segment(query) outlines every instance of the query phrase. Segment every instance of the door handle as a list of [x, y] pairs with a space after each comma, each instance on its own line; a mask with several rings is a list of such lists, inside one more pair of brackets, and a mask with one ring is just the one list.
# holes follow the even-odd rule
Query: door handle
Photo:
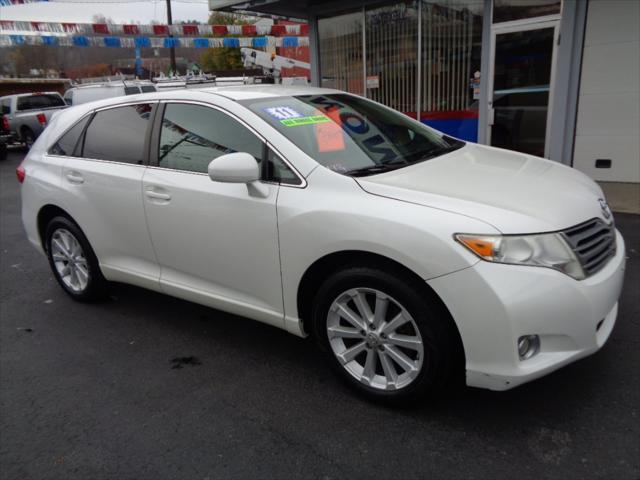
[[80, 184], [84, 183], [84, 178], [77, 172], [67, 172], [66, 175], [67, 180], [71, 183], [76, 184]]
[[163, 193], [157, 192], [153, 190], [146, 190], [145, 193], [148, 198], [155, 200], [169, 201], [171, 199], [171, 195], [167, 193]]

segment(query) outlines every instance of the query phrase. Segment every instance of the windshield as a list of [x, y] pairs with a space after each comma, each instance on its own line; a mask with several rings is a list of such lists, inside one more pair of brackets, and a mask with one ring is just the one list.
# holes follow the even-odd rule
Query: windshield
[[410, 164], [426, 160], [464, 146], [463, 142], [444, 136], [412, 120], [404, 115], [362, 98], [345, 94], [307, 95], [291, 97], [284, 96], [265, 100], [253, 100], [241, 102], [255, 113], [272, 125], [311, 157], [324, 166], [340, 173], [352, 175], [366, 175], [403, 167]]

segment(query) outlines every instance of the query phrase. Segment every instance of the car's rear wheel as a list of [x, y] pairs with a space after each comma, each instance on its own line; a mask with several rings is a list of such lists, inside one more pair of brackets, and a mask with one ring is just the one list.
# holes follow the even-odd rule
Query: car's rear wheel
[[56, 217], [48, 223], [46, 230], [46, 248], [51, 268], [57, 281], [72, 298], [81, 301], [90, 301], [104, 298], [107, 293], [107, 282], [101, 274], [97, 259], [87, 239], [78, 226], [67, 217]]
[[351, 267], [329, 276], [318, 291], [312, 314], [315, 337], [334, 368], [347, 383], [370, 398], [391, 402], [402, 402], [414, 400], [430, 394], [441, 394], [455, 373], [456, 355], [455, 340], [441, 307], [411, 281], [374, 268], [362, 267]]
[[30, 150], [33, 145], [34, 144], [36, 139], [35, 135], [32, 130], [26, 127], [25, 127], [22, 132], [22, 139], [24, 143], [27, 150]]

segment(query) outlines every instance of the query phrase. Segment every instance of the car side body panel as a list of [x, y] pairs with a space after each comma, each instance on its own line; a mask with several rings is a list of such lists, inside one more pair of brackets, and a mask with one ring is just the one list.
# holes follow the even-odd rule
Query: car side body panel
[[300, 282], [305, 272], [314, 262], [330, 254], [345, 251], [361, 251], [377, 254], [400, 263], [424, 279], [430, 279], [472, 266], [478, 262], [478, 258], [459, 245], [452, 246], [454, 233], [463, 226], [470, 231], [478, 230], [497, 233], [491, 226], [472, 218], [383, 197], [373, 196], [362, 190], [354, 179], [320, 167], [308, 177], [309, 184], [305, 190], [282, 187], [278, 200], [278, 215], [285, 310], [285, 325], [288, 331], [301, 335], [301, 325], [298, 317], [297, 298]]

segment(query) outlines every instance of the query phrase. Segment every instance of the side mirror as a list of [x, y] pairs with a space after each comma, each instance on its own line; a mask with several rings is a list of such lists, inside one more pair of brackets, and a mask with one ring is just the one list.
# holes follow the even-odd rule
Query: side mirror
[[254, 157], [248, 153], [242, 152], [237, 152], [220, 156], [211, 161], [208, 166], [208, 173], [212, 181], [228, 183], [244, 183], [246, 184], [254, 182], [260, 179], [260, 169], [258, 163]]

